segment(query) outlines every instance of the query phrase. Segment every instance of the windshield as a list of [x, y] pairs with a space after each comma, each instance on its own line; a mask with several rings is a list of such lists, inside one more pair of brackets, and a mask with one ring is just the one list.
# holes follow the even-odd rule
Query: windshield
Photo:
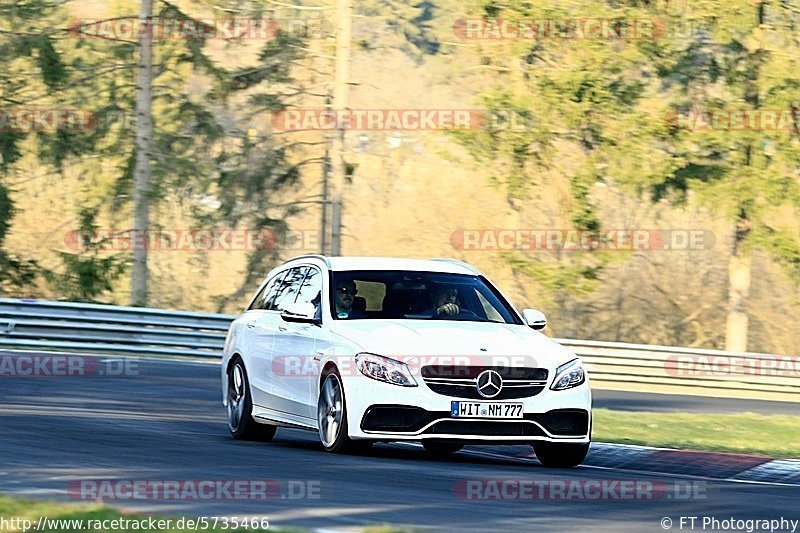
[[511, 307], [481, 276], [413, 271], [338, 271], [332, 273], [331, 310], [334, 319], [404, 319], [470, 321], [521, 324]]

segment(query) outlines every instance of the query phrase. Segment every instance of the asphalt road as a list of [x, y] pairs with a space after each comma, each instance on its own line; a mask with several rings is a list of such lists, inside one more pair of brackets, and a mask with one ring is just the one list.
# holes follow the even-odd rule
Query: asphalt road
[[[223, 408], [220, 403], [217, 365], [147, 361], [137, 361], [134, 375], [73, 377], [0, 377], [0, 492], [73, 501], [77, 495], [66, 490], [78, 480], [114, 479], [159, 481], [174, 480], [274, 480], [280, 489], [268, 500], [195, 500], [115, 501], [112, 505], [184, 516], [267, 516], [271, 525], [345, 529], [373, 524], [388, 523], [441, 530], [498, 531], [547, 531], [579, 529], [603, 531], [662, 531], [661, 519], [669, 516], [678, 530], [680, 516], [752, 519], [800, 518], [800, 512], [789, 502], [800, 500], [800, 487], [741, 483], [583, 467], [567, 470], [546, 470], [533, 460], [521, 457], [530, 450], [524, 446], [472, 447], [448, 460], [435, 460], [413, 445], [380, 445], [364, 456], [335, 456], [322, 452], [313, 433], [281, 429], [272, 443], [237, 442], [228, 437]], [[618, 497], [613, 490], [601, 501], [586, 498], [568, 499], [556, 496], [525, 501], [467, 500], [460, 489], [470, 480], [501, 479], [543, 484], [625, 480], [663, 488], [631, 498]], [[600, 393], [596, 405], [609, 406], [625, 404], [625, 397]], [[672, 487], [696, 483], [694, 496], [686, 499], [670, 491]], [[661, 402], [682, 402], [658, 396]]]

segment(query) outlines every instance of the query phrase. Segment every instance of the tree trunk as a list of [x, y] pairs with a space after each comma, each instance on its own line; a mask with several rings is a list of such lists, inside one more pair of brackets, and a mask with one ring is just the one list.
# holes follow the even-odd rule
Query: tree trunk
[[725, 349], [729, 351], [746, 352], [748, 348], [748, 326], [749, 320], [747, 312], [747, 307], [751, 281], [751, 259], [749, 253], [743, 246], [749, 232], [749, 226], [746, 218], [740, 218], [735, 232], [734, 239], [733, 253], [729, 262], [729, 275], [728, 306], [726, 330], [726, 342]]
[[[336, 113], [342, 113], [346, 111], [348, 105], [350, 54], [350, 47], [352, 28], [351, 12], [352, 8], [350, 0], [337, 0], [336, 5], [336, 44], [335, 75], [333, 95], [333, 107]], [[332, 164], [331, 199], [334, 212], [332, 223], [331, 255], [337, 256], [342, 254], [341, 240], [342, 234], [342, 220], [343, 194], [346, 178], [346, 167], [344, 157], [344, 142], [345, 128], [340, 128], [333, 133], [332, 146]]]
[[138, 80], [136, 90], [137, 97], [136, 106], [136, 158], [134, 172], [134, 188], [133, 192], [134, 214], [131, 290], [131, 305], [138, 306], [147, 305], [148, 293], [148, 269], [147, 265], [149, 242], [149, 198], [151, 173], [150, 163], [152, 148], [153, 125], [152, 120], [152, 31], [151, 23], [152, 13], [152, 0], [141, 0], [140, 11], [140, 23], [143, 27], [139, 39], [139, 62], [137, 68]]

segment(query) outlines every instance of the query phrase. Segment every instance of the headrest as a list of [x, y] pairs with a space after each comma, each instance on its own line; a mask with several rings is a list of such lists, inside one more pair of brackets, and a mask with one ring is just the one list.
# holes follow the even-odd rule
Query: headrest
[[365, 312], [367, 303], [365, 297], [356, 296], [353, 301], [352, 308], [353, 311]]

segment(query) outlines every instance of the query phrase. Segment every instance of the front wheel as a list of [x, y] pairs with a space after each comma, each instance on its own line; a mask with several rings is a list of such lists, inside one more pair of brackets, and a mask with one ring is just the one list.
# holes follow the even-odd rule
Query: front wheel
[[257, 423], [252, 416], [252, 401], [250, 397], [249, 383], [243, 361], [238, 357], [233, 363], [228, 371], [227, 410], [228, 427], [233, 437], [240, 440], [256, 440], [267, 441], [272, 440], [276, 432], [276, 427]]
[[327, 374], [322, 385], [318, 402], [318, 426], [321, 443], [326, 451], [334, 453], [352, 453], [364, 451], [369, 448], [372, 443], [368, 441], [357, 441], [349, 438], [348, 431], [345, 393], [339, 373], [334, 370]]
[[569, 468], [574, 467], [582, 463], [586, 456], [590, 447], [589, 443], [582, 444], [541, 442], [533, 445], [534, 451], [537, 458], [543, 466], [547, 467], [562, 468]]

